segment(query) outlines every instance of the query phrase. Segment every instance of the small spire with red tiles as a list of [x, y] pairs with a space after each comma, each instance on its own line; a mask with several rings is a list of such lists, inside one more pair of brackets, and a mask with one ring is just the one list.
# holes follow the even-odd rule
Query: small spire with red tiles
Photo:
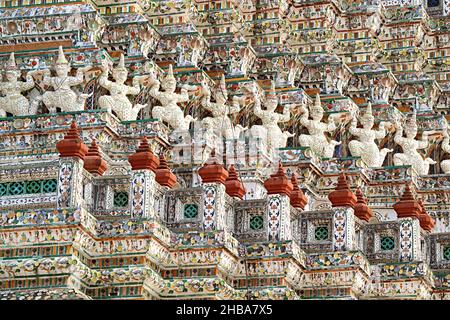
[[139, 146], [135, 153], [129, 156], [128, 160], [133, 170], [150, 170], [155, 171], [159, 164], [159, 159], [155, 156], [151, 150], [146, 137], [143, 137]]
[[421, 211], [419, 215], [419, 219], [420, 225], [424, 230], [430, 232], [433, 230], [435, 223], [434, 219], [430, 216], [426, 210], [422, 199], [421, 198], [418, 202], [420, 207], [421, 207]]
[[106, 161], [102, 158], [99, 150], [99, 146], [97, 144], [95, 139], [93, 139], [86, 155], [84, 159], [84, 169], [91, 173], [92, 174], [101, 176], [107, 169], [107, 165]]
[[299, 187], [297, 178], [294, 172], [291, 177], [291, 184], [293, 185], [293, 189], [290, 196], [290, 203], [292, 207], [304, 210], [305, 207], [308, 201], [307, 197], [305, 195], [301, 189]]
[[88, 151], [88, 147], [84, 143], [80, 136], [78, 128], [75, 121], [72, 121], [70, 128], [64, 137], [64, 139], [60, 141], [55, 145], [59, 153], [61, 158], [68, 157], [75, 157], [83, 160], [85, 156]]
[[264, 186], [269, 194], [284, 194], [290, 196], [293, 189], [293, 185], [287, 177], [284, 171], [281, 161], [279, 163], [278, 169], [275, 173], [271, 175], [269, 179], [264, 182]]
[[407, 217], [418, 218], [420, 213], [422, 210], [420, 204], [416, 200], [413, 195], [410, 188], [410, 184], [407, 182], [404, 192], [399, 201], [395, 203], [393, 207], [397, 214], [397, 218], [405, 218]]
[[159, 159], [159, 165], [155, 173], [156, 173], [155, 180], [162, 186], [163, 186], [167, 187], [171, 189], [176, 183], [177, 182], [177, 178], [175, 174], [169, 168], [166, 160], [163, 153], [161, 153]]
[[332, 207], [350, 207], [354, 208], [357, 202], [357, 199], [354, 193], [352, 193], [348, 185], [346, 176], [344, 172], [340, 172], [342, 173], [339, 175], [337, 187], [327, 196], [332, 204]]
[[357, 202], [354, 208], [354, 213], [358, 218], [367, 222], [370, 220], [373, 215], [371, 208], [367, 206], [367, 199], [365, 199], [362, 192], [359, 186], [356, 190], [356, 192]]
[[226, 180], [228, 177], [228, 172], [222, 165], [218, 163], [216, 156], [215, 149], [213, 149], [210, 155], [210, 157], [206, 162], [199, 170], [198, 172], [201, 178], [203, 183], [220, 183], [225, 184]]
[[245, 194], [245, 189], [243, 184], [240, 179], [239, 179], [235, 168], [233, 164], [229, 167], [228, 171], [229, 175], [225, 183], [226, 191], [227, 194], [232, 197], [236, 197], [242, 200]]

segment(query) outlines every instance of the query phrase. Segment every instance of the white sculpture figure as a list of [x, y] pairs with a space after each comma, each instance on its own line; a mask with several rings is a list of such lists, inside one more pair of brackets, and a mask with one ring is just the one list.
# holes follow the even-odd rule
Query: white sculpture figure
[[224, 76], [222, 74], [222, 77], [217, 88], [213, 92], [215, 103], [211, 102], [211, 93], [210, 89], [206, 83], [203, 85], [202, 92], [201, 106], [203, 107], [212, 113], [213, 117], [207, 117], [202, 120], [202, 126], [211, 130], [218, 136], [222, 136], [227, 140], [234, 139], [236, 136], [239, 137], [240, 132], [247, 130], [240, 125], [234, 127], [229, 116], [231, 114], [238, 113], [243, 99], [236, 96], [233, 97], [233, 102], [231, 106], [227, 105], [228, 95]]
[[285, 105], [282, 114], [274, 112], [278, 105], [278, 98], [275, 92], [275, 86], [272, 82], [271, 90], [270, 94], [266, 94], [266, 99], [265, 104], [266, 110], [261, 110], [261, 101], [257, 95], [255, 90], [252, 92], [255, 98], [254, 114], [262, 120], [262, 125], [253, 125], [250, 130], [252, 137], [256, 137], [261, 138], [262, 142], [266, 146], [269, 153], [274, 151], [275, 148], [285, 148], [287, 141], [287, 136], [283, 134], [282, 130], [279, 128], [278, 123], [286, 122], [290, 120], [290, 105]]
[[108, 80], [108, 75], [109, 71], [107, 67], [103, 65], [103, 72], [99, 80], [99, 84], [110, 92], [110, 96], [101, 96], [99, 99], [99, 105], [101, 109], [106, 109], [110, 112], [113, 110], [121, 121], [135, 121], [141, 109], [145, 108], [148, 104], [136, 104], [134, 107], [126, 95], [135, 95], [139, 94], [140, 90], [139, 80], [143, 77], [134, 77], [132, 87], [124, 84], [128, 77], [128, 72], [125, 66], [124, 54], [121, 54], [118, 66], [113, 69], [112, 73], [114, 82]]
[[329, 158], [333, 157], [334, 150], [336, 146], [342, 143], [332, 140], [329, 142], [324, 132], [331, 132], [335, 130], [336, 126], [331, 118], [328, 119], [328, 123], [321, 122], [324, 112], [321, 105], [320, 96], [317, 94], [315, 104], [310, 108], [312, 120], [309, 120], [309, 113], [305, 105], [303, 105], [299, 108], [302, 113], [300, 119], [300, 123], [308, 129], [309, 135], [303, 134], [299, 136], [299, 142], [302, 147], [309, 147], [313, 153], [322, 158]]
[[372, 107], [370, 101], [364, 114], [360, 119], [363, 128], [357, 128], [357, 122], [356, 115], [353, 115], [349, 132], [358, 138], [358, 140], [353, 140], [349, 142], [349, 149], [352, 156], [361, 158], [368, 167], [381, 167], [383, 163], [387, 153], [394, 151], [391, 149], [384, 148], [380, 151], [374, 139], [383, 139], [386, 135], [385, 123], [381, 122], [378, 130], [372, 130], [374, 123], [374, 117], [372, 114]]
[[395, 166], [411, 165], [419, 175], [424, 175], [428, 174], [430, 164], [435, 164], [436, 162], [430, 158], [423, 159], [422, 155], [416, 150], [427, 148], [429, 144], [428, 139], [428, 132], [423, 132], [421, 141], [415, 139], [417, 133], [416, 114], [415, 111], [413, 115], [406, 123], [405, 127], [406, 139], [403, 135], [403, 128], [398, 119], [395, 123], [396, 131], [394, 142], [402, 147], [403, 153], [395, 153], [393, 160]]
[[20, 93], [26, 91], [34, 87], [35, 84], [30, 72], [26, 77], [26, 82], [18, 81], [21, 73], [15, 62], [14, 53], [11, 53], [9, 60], [6, 64], [5, 68], [7, 81], [3, 82], [0, 82], [0, 92], [5, 96], [0, 98], [0, 117], [5, 117], [7, 112], [11, 113], [14, 116], [24, 116], [37, 114], [37, 99], [30, 105], [29, 100]]
[[[441, 147], [444, 152], [449, 153], [450, 153], [450, 140], [448, 132], [448, 127], [446, 127], [443, 131], [444, 139]], [[450, 172], [450, 159], [446, 160], [441, 161], [440, 165], [442, 170], [445, 174], [449, 174]]]
[[[152, 117], [168, 122], [171, 127], [176, 131], [180, 130], [185, 131], [189, 129], [189, 124], [194, 120], [192, 116], [188, 115], [184, 118], [184, 111], [176, 104], [180, 102], [185, 102], [189, 100], [188, 89], [191, 86], [182, 86], [180, 94], [176, 94], [175, 91], [177, 83], [173, 73], [172, 65], [170, 65], [167, 75], [161, 83], [156, 79], [151, 79], [153, 83], [151, 84], [150, 95], [161, 102], [162, 106], [155, 106], [152, 111]], [[164, 91], [159, 91], [161, 85]]]
[[48, 91], [44, 93], [43, 98], [44, 103], [51, 113], [55, 113], [58, 106], [62, 112], [67, 112], [80, 111], [84, 110], [85, 101], [90, 96], [87, 94], [77, 94], [70, 88], [80, 84], [84, 81], [83, 73], [92, 67], [87, 67], [78, 69], [75, 77], [69, 76], [68, 75], [71, 68], [69, 63], [66, 59], [62, 47], [60, 46], [57, 60], [55, 66], [56, 76], [51, 78], [49, 69], [44, 70], [44, 75], [43, 84], [53, 87], [54, 91]]

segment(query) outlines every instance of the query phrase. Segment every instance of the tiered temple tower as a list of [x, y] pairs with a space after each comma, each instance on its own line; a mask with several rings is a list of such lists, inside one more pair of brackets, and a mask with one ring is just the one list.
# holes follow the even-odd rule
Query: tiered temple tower
[[0, 0], [0, 299], [450, 299], [450, 142], [448, 128], [450, 104], [450, 1], [247, 0], [131, 1], [95, 0], [90, 1]]

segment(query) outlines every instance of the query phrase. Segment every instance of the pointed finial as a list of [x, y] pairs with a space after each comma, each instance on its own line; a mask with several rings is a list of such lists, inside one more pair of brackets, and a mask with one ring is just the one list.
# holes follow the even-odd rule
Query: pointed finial
[[146, 137], [143, 137], [139, 146], [135, 153], [129, 156], [128, 160], [133, 170], [150, 170], [154, 172], [159, 165], [159, 159], [155, 156], [151, 150], [150, 146]]
[[345, 173], [342, 171], [338, 178], [338, 183], [334, 191], [330, 192], [328, 197], [333, 207], [349, 207], [354, 208], [357, 202], [356, 196], [351, 191], [349, 187]]
[[173, 66], [174, 65], [170, 64], [167, 72], [166, 78], [174, 78], [173, 70]]
[[305, 196], [303, 192], [299, 187], [297, 178], [294, 172], [291, 177], [291, 184], [293, 185], [293, 189], [290, 196], [290, 203], [292, 207], [297, 208], [303, 210], [305, 207], [308, 201], [307, 197]]
[[98, 175], [103, 175], [107, 168], [107, 164], [106, 162], [101, 156], [99, 149], [99, 147], [96, 142], [96, 139], [92, 139], [91, 145], [90, 145], [87, 153], [84, 159], [84, 169], [91, 173], [91, 174]]
[[279, 161], [278, 167], [276, 172], [270, 176], [270, 178], [264, 182], [264, 186], [269, 194], [284, 194], [290, 196], [293, 189], [293, 185], [287, 177], [284, 171], [281, 161]]
[[57, 64], [68, 64], [68, 62], [64, 54], [64, 52], [62, 46], [59, 46], [58, 53], [58, 57], [56, 63]]
[[243, 184], [238, 177], [237, 173], [233, 164], [231, 164], [228, 170], [229, 175], [225, 183], [226, 191], [227, 194], [232, 197], [236, 197], [242, 200], [245, 194], [245, 189], [243, 185]]
[[226, 180], [229, 175], [228, 171], [219, 163], [216, 157], [215, 147], [211, 152], [210, 157], [202, 167], [198, 171], [203, 183], [218, 183], [225, 184]]
[[176, 176], [170, 169], [165, 158], [163, 153], [161, 153], [159, 157], [159, 165], [156, 170], [155, 180], [162, 186], [163, 186], [167, 187], [171, 189], [175, 185], [177, 181], [177, 177]]
[[393, 207], [397, 214], [397, 218], [403, 218], [407, 217], [418, 218], [422, 210], [422, 208], [419, 203], [415, 198], [411, 191], [410, 184], [409, 182], [405, 185], [405, 189], [399, 201], [395, 203]]
[[371, 208], [369, 208], [367, 204], [367, 200], [364, 197], [362, 192], [359, 186], [356, 190], [357, 203], [355, 207], [354, 208], [354, 213], [358, 218], [367, 222], [368, 222], [373, 215]]
[[366, 112], [368, 114], [372, 115], [372, 103], [369, 101], [367, 105]]
[[11, 52], [9, 59], [6, 64], [6, 69], [7, 71], [12, 70], [16, 70], [18, 69], [15, 61], [15, 56], [14, 52]]
[[372, 103], [369, 101], [367, 105], [367, 106], [366, 110], [364, 114], [361, 118], [362, 120], [366, 119], [369, 120], [373, 120], [374, 118], [372, 112]]
[[88, 151], [88, 147], [84, 144], [82, 138], [81, 138], [75, 121], [72, 121], [71, 125], [69, 129], [62, 140], [61, 140], [55, 145], [59, 153], [61, 158], [68, 157], [78, 158], [83, 160], [85, 156]]

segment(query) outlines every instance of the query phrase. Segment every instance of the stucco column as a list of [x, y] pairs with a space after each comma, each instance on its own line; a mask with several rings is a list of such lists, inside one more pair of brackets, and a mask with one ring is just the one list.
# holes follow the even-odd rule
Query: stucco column
[[68, 132], [63, 139], [56, 144], [56, 147], [60, 154], [60, 159], [58, 176], [57, 199], [57, 208], [71, 208], [79, 206], [82, 201], [82, 176], [85, 156], [88, 151], [88, 147], [83, 142], [81, 138], [75, 121], [73, 121]]
[[290, 213], [290, 196], [294, 186], [292, 184], [285, 174], [282, 164], [280, 161], [277, 172], [271, 175], [269, 179], [265, 181], [264, 185], [268, 193], [267, 200], [267, 211], [268, 241], [277, 241], [292, 240], [292, 235]]
[[131, 201], [130, 206], [131, 217], [138, 218], [155, 218], [154, 205], [155, 173], [155, 171], [159, 164], [158, 158], [152, 152], [145, 136], [142, 140], [140, 145], [136, 152], [128, 157], [128, 160], [132, 168], [132, 174], [130, 188], [130, 197]]

